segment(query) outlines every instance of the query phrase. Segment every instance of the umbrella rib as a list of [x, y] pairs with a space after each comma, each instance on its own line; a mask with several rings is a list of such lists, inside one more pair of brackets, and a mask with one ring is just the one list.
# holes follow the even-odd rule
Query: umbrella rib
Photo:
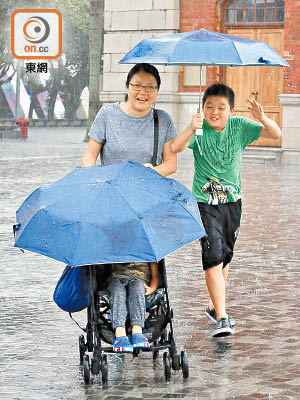
[[234, 41], [233, 44], [239, 59], [241, 63], [242, 64], [243, 64], [243, 60], [241, 58], [238, 50], [236, 46], [236, 44]]
[[[199, 222], [195, 217], [189, 210], [188, 208], [184, 207], [184, 206], [180, 201], [179, 205], [192, 217], [195, 222], [199, 223]], [[130, 185], [135, 186], [139, 188], [139, 190], [146, 192], [148, 192], [148, 191], [142, 188], [141, 188], [137, 185]], [[156, 195], [157, 197], [161, 198], [162, 196], [155, 193], [151, 192], [152, 195]], [[138, 216], [135, 210], [131, 207], [129, 203], [127, 203], [137, 216]], [[152, 249], [154, 252], [154, 249], [151, 243], [149, 238], [148, 238]], [[171, 200], [175, 203], [177, 201], [176, 198], [175, 198]], [[125, 200], [124, 196], [118, 191], [119, 192], [121, 197]], [[142, 221], [143, 226], [145, 227], [144, 222], [144, 218]], [[169, 201], [170, 199], [166, 197]]]
[[[126, 202], [127, 204], [136, 216], [138, 219], [139, 217], [139, 216], [135, 210], [133, 208], [128, 202]], [[148, 236], [147, 236], [149, 240], [149, 244], [150, 243], [153, 254], [155, 254], [155, 252], [152, 244]], [[120, 195], [125, 202], [126, 200], [124, 196], [123, 196], [121, 192], [117, 189]], [[141, 222], [144, 228], [145, 228], [144, 219], [141, 219]], [[141, 190], [143, 190], [142, 188]]]
[[[192, 241], [189, 243], [182, 244], [180, 247], [174, 246], [176, 247], [172, 249], [174, 250], [169, 251], [166, 255], [168, 255], [191, 243]], [[197, 224], [199, 223], [195, 217], [184, 207], [183, 207], [181, 203], [180, 206], [184, 208], [190, 215]], [[150, 239], [147, 235], [150, 244], [153, 251], [153, 254], [155, 254], [155, 252]], [[204, 233], [202, 236], [198, 236], [194, 238], [194, 240], [198, 240], [199, 238], [204, 236]], [[142, 222], [144, 228], [146, 228], [145, 225], [145, 219], [143, 219]], [[172, 201], [175, 203], [177, 201], [173, 199]], [[163, 259], [165, 257], [164, 255]], [[204, 232], [204, 229], [203, 230]]]
[[[196, 221], [197, 221], [196, 219], [186, 207], [184, 207], [184, 206], [180, 201], [180, 206], [186, 210], [191, 216]], [[151, 194], [156, 196], [160, 198], [164, 197], [160, 194], [158, 194], [151, 192]], [[146, 192], [148, 192], [148, 191], [136, 185], [131, 185], [134, 186], [135, 186], [139, 188], [139, 190]], [[175, 202], [176, 202], [176, 198], [175, 198], [173, 199], [171, 200]], [[167, 197], [166, 197], [165, 198], [169, 200], [171, 199]]]
[[[91, 210], [95, 199], [97, 198], [98, 194], [96, 191], [94, 198], [93, 196], [93, 200], [90, 201], [90, 206], [89, 204], [88, 212], [85, 214], [90, 214], [90, 210]], [[78, 244], [80, 235], [78, 231], [77, 241], [76, 242], [76, 246], [73, 247], [76, 249], [78, 248]], [[79, 229], [80, 233], [82, 229], [82, 224], [79, 224], [78, 222]], [[73, 255], [73, 259], [75, 258], [74, 255]], [[75, 254], [75, 250], [74, 252], [73, 254]]]

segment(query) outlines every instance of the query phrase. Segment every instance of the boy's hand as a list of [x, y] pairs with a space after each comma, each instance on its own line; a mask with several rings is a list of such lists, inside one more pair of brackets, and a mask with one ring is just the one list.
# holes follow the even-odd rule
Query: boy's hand
[[251, 112], [252, 116], [256, 119], [261, 122], [265, 116], [262, 105], [260, 103], [253, 99], [247, 99], [247, 100], [249, 104], [248, 108]]
[[203, 125], [203, 118], [201, 114], [200, 113], [196, 113], [198, 114], [193, 115], [192, 120], [190, 125], [193, 131], [197, 129], [201, 129]]

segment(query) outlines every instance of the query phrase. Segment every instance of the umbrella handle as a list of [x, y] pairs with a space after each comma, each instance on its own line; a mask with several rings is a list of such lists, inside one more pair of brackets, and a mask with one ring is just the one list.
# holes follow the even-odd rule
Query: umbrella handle
[[15, 224], [13, 224], [13, 232], [15, 238], [16, 231], [20, 228], [21, 224], [19, 223]]
[[[200, 129], [196, 129], [195, 133], [197, 137], [198, 136], [202, 136], [203, 134], [203, 130], [202, 128]], [[197, 109], [197, 113], [200, 113], [203, 118], [203, 114], [200, 105]]]

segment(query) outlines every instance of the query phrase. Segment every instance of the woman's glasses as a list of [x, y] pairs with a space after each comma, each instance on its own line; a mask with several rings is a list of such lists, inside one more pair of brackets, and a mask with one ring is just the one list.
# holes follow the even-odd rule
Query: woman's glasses
[[142, 91], [143, 88], [146, 92], [150, 92], [150, 93], [155, 91], [159, 88], [156, 86], [145, 86], [137, 84], [133, 84], [129, 83], [133, 89], [133, 90], [138, 91]]

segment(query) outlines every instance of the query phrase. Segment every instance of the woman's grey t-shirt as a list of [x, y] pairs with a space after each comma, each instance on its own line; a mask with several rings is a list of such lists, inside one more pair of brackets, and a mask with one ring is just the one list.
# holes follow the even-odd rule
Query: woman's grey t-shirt
[[[113, 103], [102, 107], [98, 113], [93, 123], [89, 132], [89, 136], [97, 142], [104, 144], [100, 156], [102, 165], [110, 165], [128, 161], [132, 161], [143, 164], [151, 162], [153, 154], [154, 140], [154, 127], [153, 108], [145, 117], [130, 117], [121, 110], [119, 103]], [[157, 164], [162, 163], [162, 155], [164, 144], [172, 140], [176, 135], [176, 130], [173, 122], [169, 114], [162, 110], [157, 110], [159, 123], [159, 136], [158, 145]]]

